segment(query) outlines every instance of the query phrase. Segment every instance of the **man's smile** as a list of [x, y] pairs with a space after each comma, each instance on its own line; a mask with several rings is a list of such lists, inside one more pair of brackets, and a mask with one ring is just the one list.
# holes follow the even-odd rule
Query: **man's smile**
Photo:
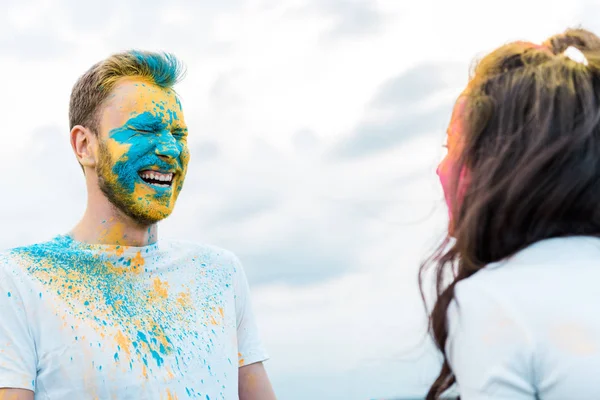
[[171, 187], [173, 182], [174, 174], [173, 172], [163, 172], [155, 170], [145, 169], [146, 170], [139, 171], [138, 174], [142, 180], [146, 183], [150, 185], [164, 188]]

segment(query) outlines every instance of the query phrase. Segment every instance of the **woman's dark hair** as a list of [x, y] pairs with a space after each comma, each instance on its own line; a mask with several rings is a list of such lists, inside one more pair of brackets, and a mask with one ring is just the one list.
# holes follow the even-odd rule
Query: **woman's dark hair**
[[[448, 335], [447, 310], [454, 297], [455, 285], [489, 264], [506, 258], [535, 242], [548, 238], [578, 235], [600, 235], [600, 38], [583, 29], [571, 29], [548, 39], [542, 46], [524, 42], [516, 42], [504, 45], [484, 57], [476, 66], [464, 95], [466, 99], [465, 111], [461, 117], [461, 144], [453, 184], [452, 231], [434, 253], [423, 263], [419, 272], [419, 283], [422, 297], [425, 302], [424, 276], [433, 271], [435, 302], [429, 317], [429, 331], [443, 356], [443, 365], [437, 378], [430, 388], [427, 399], [437, 399], [456, 382], [445, 351]], [[575, 61], [562, 54], [570, 45], [578, 49], [587, 57], [587, 64]], [[468, 184], [457, 198], [460, 171], [468, 170]]]

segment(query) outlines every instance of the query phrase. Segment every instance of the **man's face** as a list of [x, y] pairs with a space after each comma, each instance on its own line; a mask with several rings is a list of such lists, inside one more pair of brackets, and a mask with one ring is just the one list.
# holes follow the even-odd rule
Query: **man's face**
[[99, 138], [98, 161], [96, 168], [100, 188], [111, 203], [124, 213], [140, 224], [147, 225], [161, 220], [170, 215], [183, 185], [189, 159], [189, 153], [187, 145], [187, 131], [180, 102], [172, 90], [162, 88], [141, 79], [131, 78], [124, 78], [116, 86], [107, 100], [101, 114]]

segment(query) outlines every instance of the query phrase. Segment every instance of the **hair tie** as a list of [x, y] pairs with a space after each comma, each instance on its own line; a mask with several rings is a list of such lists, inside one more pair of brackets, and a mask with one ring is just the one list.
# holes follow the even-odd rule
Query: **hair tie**
[[587, 59], [581, 50], [573, 46], [569, 46], [562, 54], [573, 61], [582, 64], [586, 66], [588, 65], [588, 61]]

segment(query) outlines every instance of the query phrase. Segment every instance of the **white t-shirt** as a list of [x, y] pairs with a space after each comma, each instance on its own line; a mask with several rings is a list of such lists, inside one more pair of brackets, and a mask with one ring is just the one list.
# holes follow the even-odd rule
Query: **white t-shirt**
[[449, 307], [449, 338], [446, 349], [462, 400], [494, 399], [519, 400], [529, 399], [562, 400], [570, 399], [585, 400], [600, 400], [600, 239], [591, 237], [571, 237], [544, 240], [532, 245], [505, 261], [492, 264], [456, 285], [456, 301]]
[[85, 245], [66, 236], [60, 236], [49, 242], [12, 250], [0, 255], [0, 386], [34, 390], [36, 400], [79, 399], [195, 399], [210, 400], [238, 398], [238, 367], [268, 359], [260, 341], [251, 307], [247, 282], [242, 266], [232, 253], [212, 247], [178, 242], [161, 242], [143, 247]]

